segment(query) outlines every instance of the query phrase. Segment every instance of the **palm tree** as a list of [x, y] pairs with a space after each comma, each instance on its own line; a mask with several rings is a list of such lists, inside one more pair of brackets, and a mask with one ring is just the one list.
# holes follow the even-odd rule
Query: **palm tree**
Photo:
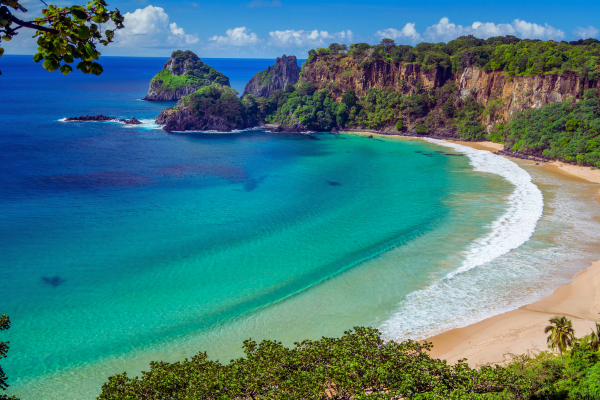
[[571, 321], [564, 316], [560, 317], [556, 316], [549, 320], [550, 325], [546, 326], [544, 332], [550, 334], [547, 339], [547, 343], [553, 348], [559, 350], [561, 357], [561, 363], [563, 363], [563, 353], [567, 348], [571, 346], [574, 339], [574, 332]]
[[596, 331], [592, 330], [591, 334], [589, 335], [590, 339], [589, 343], [591, 348], [596, 351], [600, 349], [600, 324], [596, 322]]

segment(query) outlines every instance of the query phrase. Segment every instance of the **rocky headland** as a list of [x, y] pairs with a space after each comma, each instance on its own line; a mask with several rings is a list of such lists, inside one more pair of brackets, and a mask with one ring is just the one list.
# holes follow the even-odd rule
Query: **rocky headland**
[[202, 62], [196, 54], [190, 51], [183, 51], [179, 50], [172, 53], [171, 58], [165, 64], [163, 68], [150, 82], [148, 93], [143, 100], [158, 101], [175, 101], [179, 100], [184, 96], [190, 95], [200, 88], [215, 83], [225, 86], [229, 86], [229, 78]]
[[275, 66], [270, 66], [265, 70], [255, 74], [245, 87], [242, 97], [250, 94], [256, 97], [261, 97], [268, 98], [271, 94], [277, 90], [283, 90], [287, 84], [296, 84], [299, 79], [301, 69], [298, 65], [296, 56], [288, 56], [284, 55], [281, 58], [277, 58]]
[[164, 131], [210, 131], [229, 132], [233, 130], [244, 129], [255, 125], [248, 120], [246, 111], [238, 96], [238, 92], [229, 87], [215, 83], [202, 88], [189, 95], [182, 98], [175, 107], [169, 108], [160, 113], [156, 120], [156, 124], [163, 125]]
[[64, 120], [67, 122], [119, 122], [130, 125], [139, 125], [143, 123], [134, 117], [128, 119], [120, 119], [112, 117], [101, 115], [97, 115], [93, 116], [87, 115], [88, 116], [69, 117]]

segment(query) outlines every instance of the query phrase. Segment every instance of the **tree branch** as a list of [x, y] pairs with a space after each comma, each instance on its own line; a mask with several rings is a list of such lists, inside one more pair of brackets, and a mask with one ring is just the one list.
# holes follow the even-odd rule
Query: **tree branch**
[[59, 31], [55, 29], [42, 26], [39, 25], [32, 22], [29, 22], [23, 21], [19, 19], [13, 15], [11, 20], [22, 27], [25, 27], [33, 29], [40, 31], [56, 34], [60, 33], [59, 32]]

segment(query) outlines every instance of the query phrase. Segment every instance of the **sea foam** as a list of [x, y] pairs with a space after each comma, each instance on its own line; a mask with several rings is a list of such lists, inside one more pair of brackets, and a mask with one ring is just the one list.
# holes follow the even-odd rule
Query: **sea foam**
[[429, 142], [451, 148], [467, 155], [474, 171], [491, 173], [501, 176], [515, 187], [513, 192], [507, 197], [507, 211], [491, 224], [486, 235], [474, 241], [462, 254], [463, 260], [459, 268], [429, 286], [411, 293], [399, 304], [399, 310], [380, 326], [387, 338], [394, 339], [421, 339], [450, 328], [467, 325], [499, 312], [506, 311], [503, 307], [486, 307], [477, 313], [469, 313], [469, 306], [462, 304], [476, 298], [481, 299], [486, 297], [485, 287], [478, 287], [477, 283], [482, 284], [481, 280], [465, 276], [470, 271], [487, 264], [521, 246], [532, 237], [538, 221], [542, 216], [544, 204], [542, 192], [533, 182], [529, 173], [510, 160], [493, 153], [435, 139], [425, 139]]

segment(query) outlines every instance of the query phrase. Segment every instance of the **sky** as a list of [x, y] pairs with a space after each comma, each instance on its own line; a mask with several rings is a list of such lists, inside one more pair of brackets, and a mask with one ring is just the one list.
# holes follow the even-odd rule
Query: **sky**
[[[192, 50], [202, 58], [274, 58], [285, 54], [305, 58], [309, 49], [329, 46], [333, 42], [348, 44], [362, 42], [375, 44], [385, 37], [394, 39], [398, 44], [415, 44], [423, 41], [434, 42], [446, 42], [462, 35], [472, 34], [482, 38], [509, 34], [524, 38], [567, 40], [600, 36], [600, 0], [582, 0], [570, 2], [552, 0], [539, 1], [507, 0], [491, 2], [466, 0], [452, 2], [437, 0], [403, 1], [381, 0], [376, 2], [364, 0], [347, 0], [343, 2], [311, 0], [225, 0], [215, 1], [193, 0], [107, 0], [110, 8], [118, 8], [125, 16], [125, 28], [117, 32], [115, 42], [106, 47], [99, 45], [99, 51], [105, 56], [129, 56], [168, 57], [173, 50]], [[34, 54], [37, 46], [29, 33], [24, 30], [10, 42], [2, 42], [7, 54]], [[43, 6], [39, 0], [25, 0], [21, 2], [30, 12], [16, 16], [29, 20], [38, 15]], [[51, 2], [60, 5], [71, 5], [78, 2], [60, 0]]]

